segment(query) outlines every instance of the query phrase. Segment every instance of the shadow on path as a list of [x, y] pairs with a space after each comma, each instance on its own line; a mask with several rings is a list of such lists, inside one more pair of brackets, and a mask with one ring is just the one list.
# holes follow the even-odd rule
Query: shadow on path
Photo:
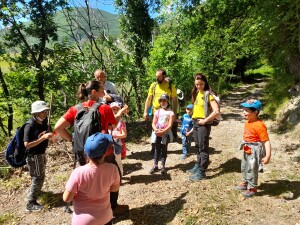
[[220, 166], [218, 167], [210, 170], [213, 172], [218, 171], [220, 171], [215, 174], [211, 176], [210, 177], [210, 178], [214, 178], [219, 176], [223, 174], [230, 173], [240, 173], [241, 171], [241, 160], [235, 157], [231, 159], [222, 164], [218, 165]]
[[300, 181], [279, 180], [271, 180], [271, 181], [263, 183], [258, 187], [259, 190], [263, 190], [262, 191], [257, 193], [258, 196], [265, 195], [267, 195], [277, 197], [283, 194], [284, 194], [283, 198], [286, 200], [293, 200], [297, 199], [300, 195], [300, 188], [299, 190], [300, 185]]
[[154, 204], [146, 204], [140, 208], [136, 208], [130, 209], [129, 216], [120, 217], [116, 217], [113, 222], [116, 223], [126, 219], [130, 219], [131, 220], [133, 225], [156, 225], [169, 224], [174, 219], [176, 215], [183, 207], [183, 205], [187, 202], [184, 199], [187, 193], [186, 191], [185, 193], [183, 193], [178, 197], [168, 203], [164, 205]]
[[66, 204], [63, 200], [63, 193], [54, 193], [51, 191], [47, 192], [43, 192], [42, 190], [41, 197], [43, 204], [47, 205], [51, 208], [61, 207], [66, 206], [67, 202]]

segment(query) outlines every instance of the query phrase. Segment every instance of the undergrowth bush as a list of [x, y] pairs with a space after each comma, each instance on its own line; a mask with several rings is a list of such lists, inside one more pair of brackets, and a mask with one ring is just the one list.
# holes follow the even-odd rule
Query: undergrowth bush
[[272, 78], [267, 84], [265, 87], [264, 92], [265, 92], [264, 97], [265, 104], [264, 109], [264, 113], [269, 115], [272, 119], [275, 119], [276, 115], [281, 108], [283, 104], [287, 102], [290, 98], [290, 95], [288, 91], [293, 84], [294, 84], [294, 80], [291, 76], [279, 74], [276, 72]]

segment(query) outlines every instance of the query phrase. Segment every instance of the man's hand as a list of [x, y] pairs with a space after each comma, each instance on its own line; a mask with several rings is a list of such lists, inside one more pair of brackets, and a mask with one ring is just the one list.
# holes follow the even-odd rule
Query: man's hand
[[145, 121], [149, 119], [147, 111], [146, 113], [144, 113], [143, 117]]

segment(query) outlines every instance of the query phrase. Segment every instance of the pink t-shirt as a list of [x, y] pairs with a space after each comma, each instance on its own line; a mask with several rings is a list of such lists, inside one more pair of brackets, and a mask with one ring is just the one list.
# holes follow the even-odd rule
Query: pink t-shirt
[[110, 191], [117, 191], [119, 187], [120, 182], [120, 178], [119, 173], [117, 168], [114, 164], [108, 163], [104, 163], [97, 167], [89, 164], [76, 168], [72, 173], [66, 185], [66, 190], [76, 194], [73, 200], [73, 204], [74, 210], [72, 220], [72, 225], [83, 225], [87, 224], [91, 225], [95, 224], [105, 224], [109, 222], [112, 218], [112, 211], [110, 201]]

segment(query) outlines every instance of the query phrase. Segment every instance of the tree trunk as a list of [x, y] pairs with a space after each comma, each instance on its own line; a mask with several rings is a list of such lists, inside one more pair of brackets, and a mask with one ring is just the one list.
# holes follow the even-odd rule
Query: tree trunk
[[[38, 92], [39, 100], [43, 100], [43, 101], [45, 100], [44, 91], [44, 73], [42, 72], [40, 72], [37, 74], [38, 78]], [[42, 71], [42, 68], [41, 69]]]
[[[12, 103], [8, 89], [4, 79], [3, 74], [1, 68], [0, 69], [0, 81], [2, 85], [3, 90], [5, 95], [5, 97], [7, 101], [8, 111], [7, 132], [4, 131], [5, 134], [9, 136], [11, 136], [11, 132], [13, 128], [13, 110]], [[1, 125], [2, 129], [4, 128], [3, 124]], [[1, 122], [2, 124], [2, 121]]]

